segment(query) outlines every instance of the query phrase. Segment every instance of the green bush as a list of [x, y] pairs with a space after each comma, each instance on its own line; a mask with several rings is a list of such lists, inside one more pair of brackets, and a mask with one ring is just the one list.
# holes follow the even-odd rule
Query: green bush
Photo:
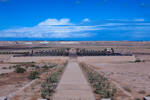
[[138, 58], [134, 61], [137, 62], [142, 62], [141, 59]]
[[26, 69], [20, 67], [16, 67], [15, 72], [18, 73], [22, 73], [26, 72]]
[[135, 100], [142, 100], [139, 98], [135, 98]]
[[149, 98], [150, 94], [147, 95]]
[[31, 64], [31, 67], [35, 67], [37, 65]]
[[2, 67], [2, 69], [7, 69], [7, 67]]
[[94, 89], [94, 92], [99, 95], [100, 98], [109, 98], [113, 99], [113, 98], [117, 92], [117, 88], [116, 88], [110, 84], [110, 83], [106, 77], [102, 74], [100, 74], [92, 69], [86, 65], [82, 64], [80, 64], [81, 67], [87, 74], [89, 81]]
[[41, 67], [46, 69], [50, 68], [53, 68], [57, 65], [45, 65]]
[[33, 80], [34, 79], [39, 78], [39, 73], [36, 71], [34, 71], [30, 73], [28, 77], [28, 78]]
[[[54, 72], [50, 74], [51, 75], [47, 77], [45, 81], [45, 83], [44, 81], [41, 85], [42, 88], [41, 89], [41, 97], [45, 99], [49, 98], [51, 95], [52, 97], [52, 95], [55, 91], [56, 87], [58, 83], [59, 78], [62, 73], [64, 69], [64, 67], [60, 68], [56, 71], [58, 72]], [[45, 68], [50, 68], [46, 66], [45, 66]]]

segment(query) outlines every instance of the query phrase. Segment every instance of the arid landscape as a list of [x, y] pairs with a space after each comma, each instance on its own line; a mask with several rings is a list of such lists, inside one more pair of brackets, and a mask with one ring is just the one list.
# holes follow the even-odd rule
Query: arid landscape
[[[56, 42], [46, 41], [9, 41], [2, 42], [1, 40], [0, 45], [0, 97], [6, 97], [10, 100], [37, 100], [41, 98], [44, 98], [48, 100], [83, 100], [91, 100], [94, 98], [97, 100], [107, 97], [113, 100], [143, 100], [143, 97], [150, 95], [150, 42], [135, 42], [121, 41], [123, 42], [115, 41], [67, 41]], [[104, 85], [109, 83], [111, 88], [106, 91], [115, 96], [106, 96], [102, 97], [100, 93], [96, 91], [94, 86], [91, 82], [87, 73], [91, 72], [102, 76], [108, 80]], [[84, 89], [88, 89], [89, 97], [85, 98]], [[75, 92], [68, 89], [74, 89], [80, 87], [81, 90], [75, 91]], [[110, 89], [114, 89], [113, 88], [117, 89], [117, 92], [110, 92]], [[69, 91], [63, 91], [66, 87]], [[77, 66], [81, 64], [80, 68]], [[77, 94], [80, 98], [76, 97]], [[79, 77], [82, 77], [80, 81]], [[51, 79], [54, 77], [53, 81]], [[80, 91], [82, 93], [79, 95]], [[68, 99], [63, 99], [68, 97]], [[71, 99], [71, 95], [73, 99]], [[78, 80], [79, 82], [75, 81]]]
[[150, 100], [150, 0], [0, 0], [0, 100]]

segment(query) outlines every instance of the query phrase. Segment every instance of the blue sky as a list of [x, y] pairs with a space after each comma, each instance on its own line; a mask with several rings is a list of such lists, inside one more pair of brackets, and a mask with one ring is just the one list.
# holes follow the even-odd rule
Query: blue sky
[[107, 40], [111, 41], [112, 40], [116, 41], [120, 40], [120, 41], [124, 40], [133, 41], [150, 41], [150, 0], [0, 0], [0, 40], [93, 40], [100, 41]]

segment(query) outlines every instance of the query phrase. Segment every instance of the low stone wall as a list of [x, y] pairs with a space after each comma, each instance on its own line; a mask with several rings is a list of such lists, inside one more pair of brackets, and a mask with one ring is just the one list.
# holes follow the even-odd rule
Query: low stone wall
[[48, 61], [54, 61], [52, 60], [57, 61], [61, 61], [68, 60], [68, 57], [63, 57], [59, 56], [58, 58], [58, 56], [54, 57], [55, 56], [51, 56], [45, 57], [47, 56], [43, 57], [12, 57], [6, 62], [35, 62]]
[[78, 61], [81, 62], [95, 63], [100, 63], [100, 62], [104, 63], [115, 62], [124, 62], [135, 61], [136, 60], [135, 56], [87, 56], [85, 57], [78, 57]]

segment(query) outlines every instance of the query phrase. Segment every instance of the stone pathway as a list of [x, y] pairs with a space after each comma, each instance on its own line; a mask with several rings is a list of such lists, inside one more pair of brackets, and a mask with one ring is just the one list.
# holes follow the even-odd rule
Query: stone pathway
[[53, 97], [53, 100], [95, 100], [95, 98], [91, 88], [89, 84], [84, 76], [82, 71], [79, 66], [77, 62], [70, 61], [67, 66], [64, 73], [56, 90], [56, 92]]

